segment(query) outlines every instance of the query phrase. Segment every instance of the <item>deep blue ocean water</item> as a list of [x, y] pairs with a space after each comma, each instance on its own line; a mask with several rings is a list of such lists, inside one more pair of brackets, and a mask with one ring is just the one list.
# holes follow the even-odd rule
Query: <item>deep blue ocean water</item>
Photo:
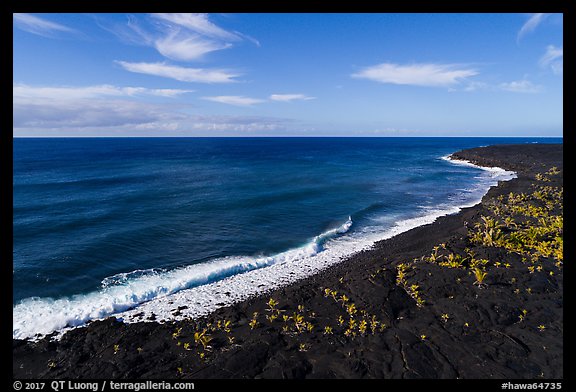
[[[186, 266], [234, 256], [258, 257], [275, 255], [301, 246], [326, 233], [318, 247], [320, 253], [336, 237], [382, 232], [398, 221], [420, 215], [431, 209], [477, 200], [487, 190], [479, 169], [453, 164], [439, 158], [461, 149], [492, 144], [562, 142], [562, 139], [510, 138], [103, 138], [79, 139], [13, 139], [13, 238], [14, 324], [28, 304], [62, 298], [73, 298], [105, 292], [111, 286], [123, 285], [142, 276], [165, 273]], [[215, 274], [210, 279], [217, 280], [227, 276]], [[134, 302], [153, 299], [153, 294]]]

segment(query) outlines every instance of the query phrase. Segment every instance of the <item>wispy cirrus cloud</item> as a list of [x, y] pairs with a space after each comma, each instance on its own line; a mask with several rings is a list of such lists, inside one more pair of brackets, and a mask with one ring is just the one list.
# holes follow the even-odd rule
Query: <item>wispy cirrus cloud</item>
[[53, 22], [28, 13], [14, 13], [13, 18], [14, 26], [24, 31], [45, 37], [54, 37], [58, 33], [77, 33], [77, 31], [64, 25]]
[[498, 85], [498, 89], [505, 91], [517, 93], [526, 93], [530, 94], [542, 92], [542, 86], [534, 84], [530, 81], [526, 80], [518, 80], [520, 81], [515, 81], [502, 83]]
[[169, 78], [185, 82], [208, 83], [231, 83], [236, 81], [233, 79], [241, 75], [230, 70], [219, 69], [193, 68], [166, 64], [167, 63], [149, 63], [143, 62], [135, 63], [123, 61], [115, 61], [126, 70], [131, 72], [144, 74]]
[[549, 45], [546, 49], [545, 54], [540, 58], [539, 63], [540, 67], [545, 68], [550, 67], [553, 73], [559, 75], [563, 75], [563, 47], [558, 48], [553, 45]]
[[466, 68], [453, 64], [444, 64], [424, 63], [405, 65], [390, 63], [384, 63], [366, 67], [358, 72], [351, 75], [354, 78], [365, 79], [382, 83], [431, 87], [449, 87], [460, 83], [468, 78], [479, 74], [476, 70], [470, 68]]
[[171, 60], [189, 62], [200, 60], [209, 53], [230, 48], [236, 43], [247, 39], [259, 44], [255, 40], [238, 32], [226, 30], [212, 22], [208, 14], [188, 13], [158, 13], [139, 17], [132, 15], [128, 17], [128, 21], [124, 24], [117, 24], [109, 25], [105, 20], [100, 20], [100, 25], [107, 30], [115, 34], [125, 42], [132, 44], [149, 46], [154, 48], [163, 56]]
[[308, 95], [302, 94], [272, 94], [268, 97], [272, 101], [282, 102], [303, 101], [316, 99], [316, 97], [306, 96]]
[[209, 20], [209, 15], [205, 13], [155, 13], [150, 15], [159, 20], [165, 21], [177, 26], [180, 26], [203, 36], [218, 39], [234, 41], [238, 41], [242, 39], [240, 33], [228, 31], [218, 26]]
[[151, 15], [155, 18], [174, 24], [174, 25], [183, 27], [202, 36], [218, 40], [223, 40], [229, 42], [237, 42], [245, 40], [250, 41], [259, 47], [261, 42], [250, 36], [237, 31], [226, 30], [217, 25], [209, 20], [209, 15], [205, 13], [156, 13]]
[[30, 98], [57, 99], [63, 100], [70, 99], [76, 99], [95, 98], [107, 96], [122, 97], [149, 96], [170, 97], [174, 97], [193, 92], [195, 90], [171, 89], [153, 89], [141, 87], [122, 87], [110, 85], [78, 86], [31, 86], [23, 84], [13, 85], [13, 98], [20, 99]]
[[202, 97], [202, 99], [215, 102], [236, 106], [251, 106], [260, 103], [266, 102], [266, 100], [242, 96], [230, 95], [226, 95], [222, 96], [210, 96]]
[[498, 84], [491, 84], [484, 82], [473, 82], [467, 83], [462, 89], [454, 89], [448, 90], [454, 92], [462, 91], [467, 92], [503, 92], [501, 91], [516, 93], [538, 93], [542, 91], [543, 87], [523, 78], [522, 80], [507, 82], [502, 82]]
[[[230, 48], [237, 43], [246, 39], [259, 44], [256, 40], [235, 31], [229, 31], [212, 22], [208, 14], [180, 13], [159, 13], [142, 16], [129, 15], [126, 24], [110, 24], [105, 20], [99, 19], [99, 26], [113, 33], [124, 42], [129, 44], [150, 46], [157, 50], [165, 58], [176, 61], [191, 62], [202, 60], [209, 53]], [[126, 71], [169, 78], [184, 82], [201, 83], [233, 83], [240, 73], [232, 70], [219, 68], [214, 69], [174, 65], [164, 62], [141, 62], [117, 61]]]
[[165, 36], [154, 41], [154, 46], [163, 56], [173, 60], [188, 61], [198, 60], [208, 53], [229, 48], [230, 44], [199, 39], [193, 36], [183, 37], [180, 31], [176, 31], [170, 33]]
[[533, 31], [547, 18], [552, 14], [548, 13], [532, 13], [527, 21], [523, 25], [519, 31], [517, 35], [517, 43], [527, 34]]
[[243, 96], [234, 95], [214, 96], [210, 96], [202, 97], [202, 99], [210, 101], [232, 105], [237, 106], [250, 106], [261, 103], [268, 102], [283, 102], [304, 101], [316, 99], [315, 97], [311, 97], [304, 94], [272, 94], [266, 99], [254, 98]]

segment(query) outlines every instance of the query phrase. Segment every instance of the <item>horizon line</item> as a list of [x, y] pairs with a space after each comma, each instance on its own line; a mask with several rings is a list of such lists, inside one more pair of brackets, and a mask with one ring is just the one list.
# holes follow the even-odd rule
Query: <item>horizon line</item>
[[131, 135], [115, 136], [108, 135], [106, 136], [96, 136], [92, 135], [88, 136], [17, 136], [12, 135], [12, 139], [31, 139], [35, 138], [40, 139], [65, 138], [69, 139], [96, 138], [106, 139], [107, 138], [187, 138], [558, 138], [563, 139], [563, 135], [557, 136], [546, 136], [542, 135], [538, 136], [528, 135], [513, 136], [487, 135], [461, 136], [433, 136], [411, 135], [397, 135], [375, 136], [353, 135], [343, 136], [345, 135], [323, 135], [325, 136], [312, 135], [308, 136], [302, 135], [297, 136], [293, 135], [288, 135], [274, 136], [275, 135], [260, 136], [178, 136], [169, 135], [163, 136], [129, 136]]

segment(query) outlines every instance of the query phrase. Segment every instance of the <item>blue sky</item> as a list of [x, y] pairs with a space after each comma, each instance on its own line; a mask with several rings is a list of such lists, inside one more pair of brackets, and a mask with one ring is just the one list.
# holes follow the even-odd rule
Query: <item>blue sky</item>
[[503, 14], [13, 14], [13, 136], [458, 136], [562, 136], [563, 129], [563, 19], [562, 14]]

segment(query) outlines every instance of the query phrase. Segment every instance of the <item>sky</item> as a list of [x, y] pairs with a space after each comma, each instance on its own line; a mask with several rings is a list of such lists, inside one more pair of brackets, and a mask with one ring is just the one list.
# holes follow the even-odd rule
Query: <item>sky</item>
[[181, 14], [168, 13], [146, 14], [13, 14], [13, 137], [292, 136], [563, 136], [563, 14], [462, 14]]

